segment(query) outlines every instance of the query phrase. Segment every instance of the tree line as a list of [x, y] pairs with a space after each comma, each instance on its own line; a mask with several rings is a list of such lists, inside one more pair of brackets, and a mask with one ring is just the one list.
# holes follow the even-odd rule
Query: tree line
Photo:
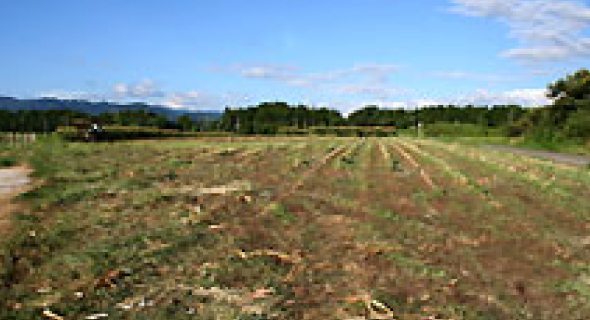
[[492, 127], [505, 125], [519, 119], [527, 112], [527, 109], [518, 105], [496, 105], [491, 107], [485, 106], [474, 106], [470, 105], [463, 107], [452, 105], [439, 105], [414, 110], [398, 109], [380, 109], [375, 106], [368, 106], [350, 114], [348, 121], [351, 125], [366, 126], [373, 126], [377, 125], [388, 126], [394, 126], [401, 129], [404, 129], [415, 126], [419, 123], [424, 124], [431, 124], [441, 122], [452, 123], [475, 124]]
[[556, 81], [548, 85], [548, 92], [547, 96], [553, 100], [553, 104], [540, 108], [535, 108], [524, 117], [510, 127], [512, 135], [523, 135], [532, 137], [538, 140], [552, 140], [557, 141], [562, 140], [573, 139], [582, 141], [590, 138], [590, 71], [583, 68]]
[[92, 123], [96, 123], [104, 125], [154, 127], [161, 129], [176, 129], [186, 131], [208, 131], [213, 129], [214, 124], [206, 120], [200, 121], [196, 121], [188, 114], [181, 115], [171, 120], [167, 116], [146, 110], [142, 109], [128, 110], [123, 110], [116, 112], [104, 112], [96, 115], [76, 110], [62, 109], [64, 110], [0, 110], [0, 132], [30, 132], [43, 133], [56, 131], [58, 127], [65, 127], [70, 126], [77, 121], [82, 120]]
[[[303, 105], [290, 105], [284, 102], [269, 102], [246, 108], [226, 109], [217, 126], [222, 130], [244, 134], [273, 134], [279, 132], [281, 127], [294, 127], [302, 129], [318, 126], [391, 126], [401, 129], [415, 128], [420, 124], [427, 128], [443, 127], [456, 129], [456, 134], [490, 134], [510, 136], [523, 136], [539, 140], [590, 140], [590, 70], [580, 69], [574, 73], [549, 84], [547, 88], [547, 97], [554, 99], [552, 104], [540, 107], [532, 107], [517, 105], [473, 106], [441, 105], [424, 107], [413, 110], [405, 109], [382, 109], [370, 105], [353, 112], [346, 118], [338, 111], [325, 108], [313, 108]], [[463, 133], [461, 128], [466, 128]]]
[[470, 124], [493, 127], [512, 125], [520, 125], [524, 130], [529, 123], [521, 121], [531, 110], [517, 105], [488, 107], [484, 106], [437, 106], [413, 110], [397, 109], [380, 109], [375, 106], [367, 106], [352, 113], [346, 119], [339, 111], [326, 108], [314, 108], [303, 105], [290, 105], [284, 102], [266, 102], [256, 106], [233, 109], [227, 108], [219, 120], [194, 121], [190, 115], [181, 115], [172, 120], [164, 115], [142, 109], [105, 112], [95, 115], [75, 110], [20, 110], [16, 111], [0, 110], [0, 132], [54, 132], [58, 127], [69, 126], [75, 121], [81, 119], [105, 125], [132, 126], [146, 126], [164, 129], [176, 129], [184, 131], [223, 131], [241, 134], [278, 134], [281, 128], [288, 127], [303, 129], [315, 127], [370, 126], [385, 126], [405, 129], [413, 127], [420, 123], [425, 125], [443, 122], [447, 123]]
[[[402, 129], [414, 128], [419, 124], [429, 127], [447, 125], [459, 128], [463, 125], [469, 129], [470, 134], [477, 131], [472, 128], [495, 128], [497, 133], [510, 136], [518, 136], [522, 135], [539, 139], [590, 139], [590, 70], [581, 69], [548, 85], [548, 96], [554, 100], [551, 105], [533, 108], [516, 105], [470, 106], [442, 105], [425, 107], [413, 110], [401, 109], [382, 109], [370, 105], [351, 113], [348, 117], [344, 117], [339, 111], [326, 108], [315, 108], [300, 104], [292, 106], [285, 102], [265, 102], [258, 105], [244, 108], [226, 108], [218, 120], [195, 121], [194, 115], [188, 114], [178, 115], [174, 118], [142, 108], [138, 108], [126, 110], [116, 109], [98, 114], [93, 114], [77, 110], [0, 110], [0, 131], [17, 132], [53, 132], [60, 126], [66, 126], [71, 123], [72, 119], [81, 118], [107, 125], [136, 126], [149, 126], [164, 129], [177, 129], [185, 131], [222, 131], [240, 134], [276, 134], [281, 132], [281, 128], [305, 129], [314, 127], [373, 126], [384, 126]], [[478, 130], [487, 134], [490, 130]]]
[[219, 127], [221, 130], [244, 134], [276, 134], [281, 127], [295, 127], [301, 129], [307, 128], [313, 126], [342, 126], [348, 124], [339, 111], [326, 108], [320, 108], [316, 109], [303, 105], [298, 105], [292, 106], [284, 102], [265, 102], [256, 106], [245, 108], [240, 108], [234, 109], [226, 108], [219, 122]]
[[352, 113], [346, 118], [338, 111], [325, 108], [313, 108], [303, 105], [291, 106], [284, 102], [266, 102], [257, 106], [234, 109], [226, 109], [220, 121], [219, 127], [223, 130], [244, 134], [273, 134], [278, 132], [281, 127], [292, 127], [303, 129], [319, 126], [384, 126], [405, 129], [415, 126], [419, 123], [430, 124], [441, 122], [472, 124], [487, 126], [500, 126], [516, 122], [529, 111], [525, 108], [517, 105], [486, 107], [488, 106], [471, 106], [461, 107], [452, 105], [423, 108], [414, 110], [398, 109], [380, 109], [376, 106], [367, 106]]

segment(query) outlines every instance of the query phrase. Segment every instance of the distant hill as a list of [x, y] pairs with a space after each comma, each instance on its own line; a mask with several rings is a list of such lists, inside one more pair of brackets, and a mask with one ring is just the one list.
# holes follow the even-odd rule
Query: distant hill
[[222, 115], [222, 111], [204, 110], [206, 111], [197, 111], [174, 109], [156, 105], [150, 105], [143, 103], [120, 104], [109, 102], [92, 102], [84, 100], [64, 100], [55, 98], [21, 99], [0, 96], [0, 110], [18, 111], [19, 110], [44, 110], [67, 109], [83, 112], [95, 115], [105, 112], [115, 113], [124, 110], [133, 110], [142, 109], [164, 115], [172, 120], [181, 115], [186, 114], [190, 115], [194, 121], [209, 121], [218, 120]]

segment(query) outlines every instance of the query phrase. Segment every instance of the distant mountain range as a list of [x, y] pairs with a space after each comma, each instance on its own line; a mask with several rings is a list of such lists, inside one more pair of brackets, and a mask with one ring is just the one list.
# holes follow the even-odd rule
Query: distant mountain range
[[174, 109], [156, 105], [150, 105], [143, 103], [120, 104], [109, 102], [92, 102], [84, 100], [65, 100], [54, 98], [20, 99], [0, 96], [0, 110], [18, 111], [19, 110], [45, 110], [66, 109], [78, 111], [95, 115], [105, 112], [114, 113], [125, 110], [133, 110], [142, 109], [164, 115], [172, 120], [181, 115], [188, 114], [194, 121], [209, 121], [218, 120], [222, 115], [223, 111], [206, 110], [198, 111]]

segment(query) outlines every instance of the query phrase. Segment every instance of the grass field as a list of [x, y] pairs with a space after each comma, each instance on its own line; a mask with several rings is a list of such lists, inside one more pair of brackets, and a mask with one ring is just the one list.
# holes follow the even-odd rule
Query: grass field
[[245, 138], [234, 137], [90, 144], [51, 142], [29, 144], [19, 149], [0, 147], [0, 157], [31, 164], [41, 185], [16, 199], [25, 205], [15, 214], [10, 237], [0, 244], [0, 319], [217, 319], [221, 320], [304, 319], [565, 319], [589, 319], [590, 306], [590, 170], [459, 144], [409, 138]]

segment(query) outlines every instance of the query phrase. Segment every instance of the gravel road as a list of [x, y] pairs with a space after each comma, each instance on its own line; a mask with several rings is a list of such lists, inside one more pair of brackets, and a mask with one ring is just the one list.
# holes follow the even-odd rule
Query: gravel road
[[19, 189], [30, 183], [30, 179], [26, 170], [22, 168], [8, 168], [4, 169], [0, 169], [0, 196], [10, 194], [15, 192]]
[[544, 151], [540, 151], [527, 149], [508, 146], [490, 145], [485, 145], [484, 148], [496, 150], [503, 151], [535, 157], [547, 159], [560, 163], [571, 165], [582, 166], [586, 166], [590, 164], [590, 157], [586, 156], [579, 155], [573, 154], [557, 153]]
[[14, 204], [10, 201], [13, 196], [24, 190], [26, 185], [28, 185], [31, 181], [29, 177], [30, 170], [20, 167], [10, 168], [0, 169], [0, 239], [4, 238], [7, 232], [11, 230], [10, 225], [11, 227], [10, 215], [16, 208]]

